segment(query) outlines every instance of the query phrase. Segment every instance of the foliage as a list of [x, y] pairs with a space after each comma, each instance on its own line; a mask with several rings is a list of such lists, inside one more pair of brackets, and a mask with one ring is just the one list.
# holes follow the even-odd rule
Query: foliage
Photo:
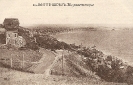
[[[80, 46], [76, 46], [75, 44], [68, 44], [64, 42], [59, 41], [55, 38], [51, 37], [50, 35], [44, 34], [42, 30], [41, 32], [42, 34], [37, 33], [37, 34], [32, 37], [29, 37], [29, 33], [23, 35], [27, 36], [26, 37], [27, 43], [27, 47], [31, 49], [37, 50], [40, 47], [54, 51], [58, 49], [63, 49], [71, 51], [75, 52], [74, 51], [81, 55], [84, 55], [82, 56], [86, 57], [86, 61], [85, 59], [84, 61], [88, 67], [89, 69], [90, 67], [93, 72], [94, 72], [103, 79], [107, 81], [114, 82], [121, 82], [132, 83], [133, 81], [133, 79], [130, 78], [133, 78], [133, 67], [129, 66], [127, 66], [127, 65], [123, 63], [123, 61], [117, 58], [110, 55], [109, 56], [104, 55], [101, 51], [98, 50], [93, 47], [94, 48], [88, 48]], [[52, 30], [50, 29], [46, 30], [44, 31], [47, 31]], [[55, 31], [58, 32], [58, 31], [59, 30]], [[35, 38], [36, 40], [36, 41], [34, 40]], [[120, 67], [124, 66], [123, 67], [123, 68]], [[39, 32], [38, 30], [37, 32]], [[104, 57], [106, 56], [106, 58]]]
[[67, 44], [63, 42], [60, 42], [56, 39], [50, 36], [46, 35], [41, 35], [43, 36], [37, 35], [35, 36], [36, 40], [36, 41], [39, 47], [41, 47], [52, 50], [53, 51], [59, 49], [70, 49], [70, 46]]

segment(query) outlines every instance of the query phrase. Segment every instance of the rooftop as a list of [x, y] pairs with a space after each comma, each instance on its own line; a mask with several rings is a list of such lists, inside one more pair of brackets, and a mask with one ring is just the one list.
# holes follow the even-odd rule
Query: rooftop
[[19, 28], [19, 20], [16, 18], [5, 18], [4, 22], [3, 23], [4, 27], [7, 31], [11, 31], [16, 30]]
[[19, 24], [19, 20], [16, 18], [5, 18], [4, 22], [2, 23], [4, 24], [8, 24], [14, 22], [14, 21], [18, 24]]

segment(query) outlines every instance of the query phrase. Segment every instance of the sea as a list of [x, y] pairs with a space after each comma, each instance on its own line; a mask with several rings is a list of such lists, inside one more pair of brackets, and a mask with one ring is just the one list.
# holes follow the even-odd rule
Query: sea
[[81, 45], [88, 47], [96, 46], [96, 50], [97, 49], [101, 51], [105, 54], [107, 55], [111, 55], [120, 58], [118, 59], [122, 59], [123, 61], [128, 63], [128, 64], [133, 66], [133, 30], [122, 30], [118, 29], [120, 30], [96, 30], [80, 31], [66, 32], [57, 34], [53, 36], [56, 38], [60, 41], [63, 41], [69, 44], [73, 44], [76, 43], [74, 44], [79, 45], [83, 44]]

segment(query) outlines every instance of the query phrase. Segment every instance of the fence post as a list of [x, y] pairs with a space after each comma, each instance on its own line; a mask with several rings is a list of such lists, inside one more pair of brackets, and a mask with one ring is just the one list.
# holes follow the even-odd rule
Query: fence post
[[23, 69], [24, 67], [24, 53], [23, 55], [22, 66]]
[[13, 65], [12, 62], [12, 58], [10, 58], [10, 65], [11, 69]]

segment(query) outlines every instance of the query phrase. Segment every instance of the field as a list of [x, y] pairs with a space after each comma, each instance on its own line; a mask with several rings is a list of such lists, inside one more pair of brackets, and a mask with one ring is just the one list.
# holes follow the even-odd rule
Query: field
[[116, 83], [111, 82], [99, 81], [94, 79], [79, 77], [80, 78], [74, 77], [58, 76], [53, 75], [47, 76], [44, 74], [34, 74], [22, 72], [18, 71], [5, 68], [0, 67], [0, 70], [5, 71], [5, 75], [4, 73], [2, 74], [0, 74], [0, 85], [126, 85], [128, 84]]

